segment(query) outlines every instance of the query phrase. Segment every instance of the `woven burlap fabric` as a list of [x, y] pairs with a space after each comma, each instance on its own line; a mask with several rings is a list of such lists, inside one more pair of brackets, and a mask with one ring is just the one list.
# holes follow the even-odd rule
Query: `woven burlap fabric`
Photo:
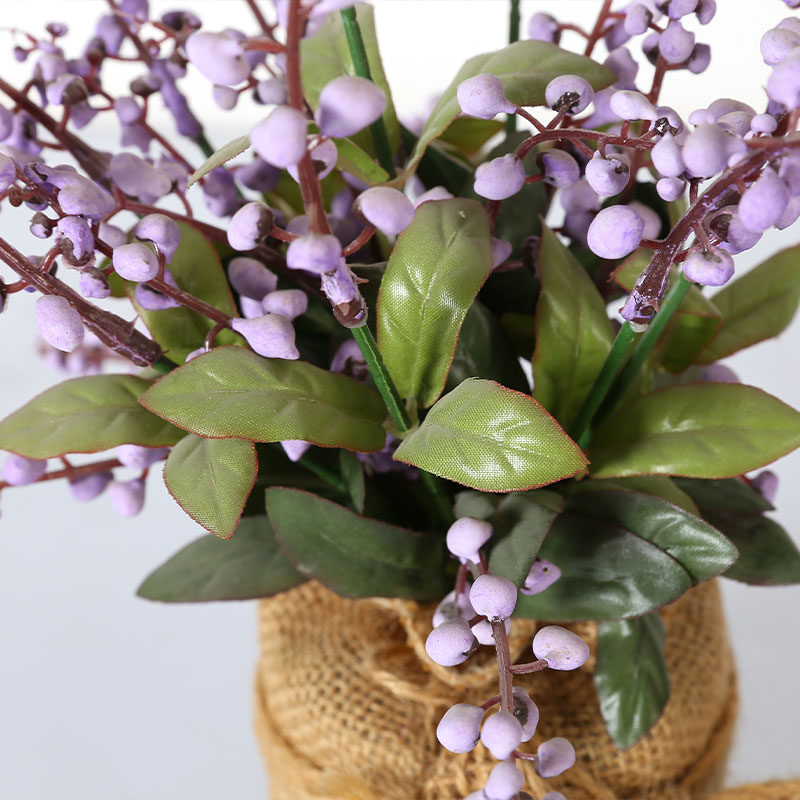
[[[256, 680], [256, 727], [268, 766], [272, 800], [457, 800], [482, 786], [495, 762], [479, 744], [472, 753], [457, 756], [443, 750], [435, 739], [435, 727], [445, 710], [455, 702], [481, 703], [496, 693], [497, 675], [493, 649], [484, 648], [459, 668], [444, 668], [431, 663], [423, 651], [433, 607], [397, 600], [345, 600], [314, 583], [309, 583], [259, 604], [262, 656]], [[662, 719], [643, 740], [626, 752], [617, 751], [604, 729], [593, 685], [596, 627], [590, 623], [570, 626], [589, 642], [593, 657], [577, 672], [547, 672], [515, 680], [528, 688], [541, 710], [540, 730], [526, 748], [533, 751], [541, 740], [558, 735], [571, 738], [579, 755], [578, 764], [562, 776], [543, 782], [521, 761], [528, 783], [537, 795], [556, 788], [573, 800], [685, 800], [706, 795], [719, 785], [731, 737], [736, 706], [735, 674], [717, 584], [709, 581], [661, 611], [667, 632], [666, 655], [673, 691]], [[510, 641], [513, 658], [531, 659], [530, 641], [538, 626], [533, 621], [515, 621]], [[719, 800], [744, 800], [748, 795], [722, 794]]]

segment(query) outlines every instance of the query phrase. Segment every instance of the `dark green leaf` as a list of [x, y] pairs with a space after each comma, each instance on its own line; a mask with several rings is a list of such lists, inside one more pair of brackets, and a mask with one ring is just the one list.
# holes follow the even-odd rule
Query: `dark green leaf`
[[467, 486], [485, 491], [506, 492], [536, 488], [573, 475], [584, 468], [586, 461], [582, 452], [541, 405], [525, 394], [512, 391], [490, 381], [469, 378], [435, 404], [419, 428], [402, 442], [395, 454], [395, 458]]
[[795, 246], [776, 254], [744, 275], [730, 283], [714, 295], [712, 300], [721, 313], [723, 321], [718, 335], [697, 359], [701, 363], [709, 363], [720, 359], [763, 340], [776, 336], [784, 330], [792, 320], [800, 302], [800, 271], [797, 266], [800, 255], [800, 246]]
[[714, 480], [675, 478], [674, 483], [684, 492], [691, 497], [700, 509], [725, 510], [735, 512], [757, 513], [774, 509], [773, 505], [766, 500], [760, 493], [750, 487], [741, 478], [734, 478]]
[[585, 271], [553, 232], [544, 226], [539, 257], [541, 288], [536, 313], [536, 348], [533, 358], [534, 398], [552, 413], [563, 427], [569, 428], [574, 421], [607, 356], [614, 338], [614, 333], [601, 296]]
[[32, 458], [47, 458], [68, 453], [86, 453], [97, 452], [128, 443], [157, 447], [173, 445], [183, 436], [183, 432], [148, 411], [138, 403], [139, 396], [150, 386], [150, 381], [129, 375], [101, 375], [70, 379], [47, 390], [0, 422], [0, 448]]
[[527, 361], [531, 359], [535, 348], [535, 316], [514, 312], [507, 312], [501, 316], [500, 323], [508, 338], [514, 346], [516, 354]]
[[240, 439], [205, 439], [189, 433], [171, 451], [164, 468], [164, 480], [171, 495], [189, 516], [209, 531], [225, 539], [230, 538], [237, 526], [247, 499], [256, 479], [257, 466], [254, 443]]
[[365, 498], [365, 486], [362, 463], [354, 454], [345, 450], [339, 450], [341, 473], [347, 487], [355, 509], [360, 513], [363, 513]]
[[437, 398], [443, 389], [454, 354], [462, 322], [476, 295], [492, 268], [490, 238], [485, 211], [476, 201], [457, 198], [422, 205], [418, 208], [413, 223], [400, 235], [390, 258], [381, 284], [377, 313], [377, 336], [381, 353], [402, 397], [416, 397], [420, 406], [429, 407]]
[[594, 677], [602, 714], [609, 734], [619, 749], [627, 749], [640, 740], [659, 719], [670, 696], [670, 683], [664, 656], [665, 630], [659, 613], [653, 613], [635, 619], [600, 623], [598, 627], [597, 662]]
[[[416, 173], [425, 186], [443, 186], [455, 196], [461, 196], [465, 187], [472, 184], [474, 169], [468, 161], [452, 152], [448, 152], [436, 142], [432, 142], [428, 148], [417, 166]], [[401, 133], [404, 152], [410, 152], [416, 145], [418, 138], [405, 127], [401, 126]]]
[[264, 516], [251, 516], [241, 520], [232, 539], [224, 540], [210, 536], [204, 536], [186, 546], [148, 576], [136, 593], [146, 599], [164, 602], [205, 602], [223, 600], [244, 600], [272, 596], [305, 582], [306, 578], [298, 573], [279, 548], [268, 519]]
[[463, 323], [455, 354], [447, 378], [446, 390], [451, 390], [467, 378], [474, 377], [490, 379], [517, 391], [529, 392], [528, 381], [503, 329], [495, 316], [477, 300], [468, 311]]
[[267, 489], [267, 510], [278, 540], [291, 560], [300, 572], [319, 581], [337, 594], [347, 597], [404, 597], [426, 602], [440, 599], [447, 591], [447, 578], [444, 568], [446, 558], [443, 538], [431, 534], [419, 533], [356, 515], [343, 507], [308, 493], [286, 488]]
[[364, 451], [379, 451], [385, 444], [385, 432], [381, 425], [385, 417], [385, 406], [376, 392], [346, 376], [335, 374], [300, 361], [263, 358], [243, 348], [219, 347], [190, 361], [159, 380], [140, 400], [146, 408], [191, 432], [207, 438], [239, 438], [262, 442], [302, 439], [320, 445]]
[[676, 385], [640, 396], [614, 412], [599, 426], [593, 437], [590, 454], [592, 474], [596, 477], [614, 477], [655, 474], [708, 478], [720, 478], [738, 475], [771, 462], [800, 445], [800, 414], [777, 399], [756, 388], [737, 384], [705, 384], [696, 385]]
[[484, 73], [496, 74], [503, 82], [506, 95], [516, 105], [533, 106], [544, 104], [544, 88], [554, 78], [564, 74], [580, 75], [596, 89], [609, 85], [617, 78], [611, 72], [590, 59], [567, 52], [549, 43], [528, 40], [515, 43], [499, 51], [478, 55], [468, 60], [442, 95], [426, 123], [407, 168], [413, 170], [429, 143], [442, 134], [461, 111], [456, 96], [456, 90], [459, 84], [468, 78]]
[[614, 490], [636, 492], [661, 498], [697, 516], [701, 515], [691, 496], [681, 489], [677, 484], [677, 479], [671, 479], [665, 476], [634, 476], [626, 478], [595, 480], [586, 480], [574, 483], [570, 488], [572, 493]]
[[454, 498], [454, 514], [458, 518], [467, 516], [482, 520], [488, 520], [495, 511], [500, 500], [500, 496], [476, 491], [461, 491], [456, 494]]

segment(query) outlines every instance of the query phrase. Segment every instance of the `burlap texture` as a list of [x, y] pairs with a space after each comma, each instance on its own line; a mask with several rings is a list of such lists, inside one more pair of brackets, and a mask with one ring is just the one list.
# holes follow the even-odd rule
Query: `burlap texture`
[[[445, 709], [456, 702], [481, 703], [496, 693], [497, 675], [493, 649], [484, 648], [459, 668], [443, 668], [432, 663], [423, 652], [433, 608], [399, 600], [344, 600], [315, 583], [309, 583], [259, 604], [262, 655], [256, 682], [256, 727], [268, 768], [273, 800], [459, 800], [482, 786], [494, 761], [480, 744], [470, 754], [454, 755], [440, 748], [434, 730]], [[578, 753], [578, 764], [562, 776], [542, 782], [525, 762], [519, 762], [535, 795], [557, 788], [573, 800], [691, 800], [718, 788], [730, 743], [737, 702], [735, 676], [718, 587], [714, 581], [701, 585], [661, 611], [667, 632], [666, 657], [672, 684], [671, 698], [660, 721], [644, 739], [626, 752], [617, 751], [604, 728], [592, 682], [597, 627], [588, 623], [569, 626], [589, 641], [593, 655], [584, 667], [574, 672], [546, 672], [514, 679], [529, 689], [542, 714], [538, 732], [526, 748], [533, 752], [540, 741], [558, 735], [571, 739]], [[538, 626], [532, 621], [515, 621], [510, 640], [512, 657], [530, 661], [530, 640]], [[759, 794], [752, 797], [799, 798], [778, 786], [776, 794]], [[747, 794], [719, 794], [719, 800], [746, 800]]]

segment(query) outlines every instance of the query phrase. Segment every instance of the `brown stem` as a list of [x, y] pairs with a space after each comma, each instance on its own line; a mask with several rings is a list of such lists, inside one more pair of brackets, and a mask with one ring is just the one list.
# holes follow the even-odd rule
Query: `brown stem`
[[138, 53], [141, 60], [148, 65], [152, 64], [152, 57], [137, 34], [132, 30], [128, 23], [126, 16], [118, 10], [115, 0], [107, 0], [108, 4], [125, 34], [132, 42]]
[[509, 666], [509, 670], [512, 675], [530, 674], [548, 669], [548, 663], [544, 660], [538, 660], [530, 663]]
[[581, 140], [586, 139], [593, 140], [606, 146], [613, 145], [645, 150], [651, 150], [655, 145], [654, 141], [637, 137], [619, 136], [593, 130], [577, 129], [549, 129], [535, 134], [520, 144], [515, 152], [518, 158], [524, 159], [530, 151], [540, 143], [549, 140], [569, 140], [585, 148]]
[[191, 309], [224, 326], [228, 325], [230, 318], [225, 313], [184, 291], [176, 288], [163, 280], [153, 279], [146, 284], [155, 290], [173, 299], [181, 305]]
[[654, 105], [657, 103], [662, 86], [664, 77], [669, 67], [663, 56], [659, 55], [656, 64], [650, 91], [647, 96], [648, 100]]
[[343, 249], [342, 254], [346, 257], [356, 252], [368, 242], [375, 233], [376, 229], [372, 226], [365, 227], [358, 236]]
[[274, 27], [269, 24], [260, 9], [257, 3], [257, 0], [246, 0], [247, 5], [251, 10], [256, 20], [264, 33], [271, 37], [273, 33]]
[[591, 32], [586, 45], [584, 53], [585, 56], [590, 56], [597, 42], [601, 37], [604, 31], [604, 25], [610, 10], [612, 0], [604, 0], [594, 26]]
[[112, 350], [140, 366], [150, 366], [162, 356], [162, 351], [159, 345], [134, 329], [133, 324], [88, 302], [79, 294], [55, 277], [39, 269], [4, 239], [0, 237], [0, 259], [31, 285], [44, 294], [58, 295], [65, 298], [79, 314], [87, 328]]
[[491, 623], [496, 649], [498, 666], [499, 686], [499, 693], [501, 700], [501, 709], [510, 713], [514, 712], [513, 691], [513, 678], [510, 670], [511, 664], [510, 650], [504, 621], [493, 621]]
[[[103, 461], [76, 467], [71, 465], [60, 470], [49, 472], [27, 485], [64, 478], [73, 479], [77, 479], [92, 474], [109, 470], [118, 467], [123, 466], [119, 460], [115, 459], [108, 459]], [[11, 488], [17, 488], [10, 484], [0, 481], [0, 489]]]

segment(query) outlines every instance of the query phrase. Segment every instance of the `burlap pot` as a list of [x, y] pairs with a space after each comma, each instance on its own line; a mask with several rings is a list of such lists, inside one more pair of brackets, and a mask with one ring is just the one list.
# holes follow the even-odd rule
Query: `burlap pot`
[[[443, 668], [431, 663], [424, 653], [424, 641], [430, 629], [432, 607], [396, 600], [344, 600], [312, 582], [259, 604], [262, 655], [256, 682], [256, 727], [268, 767], [272, 800], [459, 800], [482, 786], [494, 762], [480, 744], [472, 753], [458, 756], [443, 750], [435, 738], [435, 726], [446, 709], [456, 701], [480, 703], [496, 693], [496, 663], [489, 647], [458, 668]], [[528, 688], [542, 711], [539, 732], [527, 747], [533, 751], [541, 740], [562, 734], [574, 742], [580, 761], [563, 776], [544, 782], [523, 762], [519, 762], [536, 794], [557, 788], [573, 800], [685, 800], [706, 795], [719, 785], [730, 741], [737, 703], [734, 669], [716, 582], [701, 585], [662, 611], [667, 633], [666, 655], [673, 691], [662, 719], [644, 739], [623, 754], [614, 747], [601, 720], [593, 683], [594, 656], [576, 673], [547, 672], [514, 680]], [[536, 622], [515, 621], [511, 642], [512, 656], [527, 659]], [[572, 625], [595, 648], [596, 629], [593, 624]], [[726, 800], [745, 800], [735, 793], [723, 795]]]

